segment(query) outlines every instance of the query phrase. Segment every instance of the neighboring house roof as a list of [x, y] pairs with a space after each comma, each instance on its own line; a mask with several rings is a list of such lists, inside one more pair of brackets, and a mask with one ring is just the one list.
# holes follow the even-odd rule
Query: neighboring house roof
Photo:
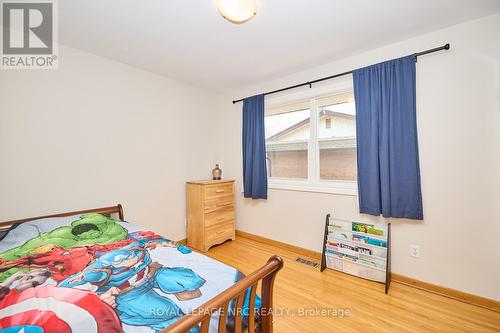
[[[309, 117], [283, 130], [265, 140], [268, 141], [274, 141], [287, 134], [310, 123], [310, 117]], [[354, 120], [356, 116], [343, 113], [332, 111], [326, 110], [324, 110], [320, 112], [320, 119], [323, 117], [329, 116], [346, 119], [350, 120]]]

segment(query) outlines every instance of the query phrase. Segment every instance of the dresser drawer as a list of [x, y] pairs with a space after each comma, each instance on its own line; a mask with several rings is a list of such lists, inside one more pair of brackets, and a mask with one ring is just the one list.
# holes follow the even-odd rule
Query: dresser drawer
[[234, 220], [222, 223], [209, 226], [205, 227], [205, 235], [206, 243], [212, 245], [226, 240], [234, 237]]
[[233, 196], [225, 196], [223, 197], [217, 197], [209, 200], [205, 200], [204, 203], [204, 212], [205, 214], [213, 212], [218, 211], [224, 210], [228, 208], [233, 208], [234, 210], [234, 200]]
[[225, 222], [232, 221], [235, 219], [235, 211], [233, 205], [228, 205], [230, 206], [224, 206], [211, 212], [205, 214], [204, 218], [205, 222], [205, 226], [209, 226]]
[[224, 184], [219, 184], [207, 186], [204, 187], [204, 192], [205, 200], [209, 200], [215, 198], [226, 196], [230, 196], [232, 197], [234, 193], [233, 188], [233, 184], [231, 183], [226, 183]]

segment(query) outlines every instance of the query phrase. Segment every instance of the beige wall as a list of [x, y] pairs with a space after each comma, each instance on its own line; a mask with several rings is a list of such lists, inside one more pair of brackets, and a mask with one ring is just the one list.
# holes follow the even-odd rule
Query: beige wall
[[60, 69], [53, 71], [0, 71], [0, 220], [12, 219], [49, 213], [123, 203], [126, 217], [131, 221], [154, 229], [173, 239], [185, 238], [185, 210], [184, 183], [187, 179], [208, 178], [213, 167], [223, 154], [216, 149], [221, 146], [219, 122], [213, 121], [218, 109], [215, 96], [198, 88], [70, 48], [60, 47]]
[[[428, 55], [417, 59], [417, 110], [420, 150], [422, 184], [425, 220], [421, 222], [408, 220], [393, 220], [393, 272], [436, 284], [495, 299], [500, 301], [500, 215], [499, 133], [500, 123], [500, 44], [498, 40], [500, 28], [500, 14], [456, 26], [394, 44], [275, 80], [269, 80], [228, 94], [225, 121], [225, 175], [238, 179], [237, 184], [241, 188], [241, 104], [231, 105], [230, 100], [344, 71], [451, 42], [451, 51]], [[270, 190], [268, 201], [247, 200], [239, 193], [237, 203], [237, 228], [249, 232], [318, 251], [321, 249], [324, 218], [327, 212], [346, 219], [372, 220], [377, 218], [358, 214], [357, 197], [281, 190]], [[410, 244], [421, 245], [421, 259], [410, 257]]]

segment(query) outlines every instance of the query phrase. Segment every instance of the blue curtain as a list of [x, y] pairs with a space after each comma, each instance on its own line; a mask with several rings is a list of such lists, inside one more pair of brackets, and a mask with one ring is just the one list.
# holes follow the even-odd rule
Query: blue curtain
[[244, 191], [244, 196], [249, 198], [258, 199], [267, 199], [267, 175], [266, 162], [265, 139], [264, 112], [264, 95], [259, 95], [245, 98], [243, 102], [243, 169]]
[[356, 112], [359, 204], [360, 212], [375, 215], [381, 214], [385, 217], [395, 217], [419, 219], [423, 219], [416, 120], [416, 81], [415, 56], [408, 56], [353, 71]]

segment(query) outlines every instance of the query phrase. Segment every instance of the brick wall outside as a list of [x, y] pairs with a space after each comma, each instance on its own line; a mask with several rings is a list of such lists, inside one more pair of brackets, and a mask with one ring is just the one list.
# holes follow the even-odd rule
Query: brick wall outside
[[267, 153], [268, 159], [268, 175], [272, 177], [295, 178], [308, 178], [307, 167], [307, 151], [271, 151]]
[[[325, 149], [320, 151], [320, 179], [342, 180], [355, 181], [357, 178], [356, 153], [355, 149]], [[295, 178], [307, 178], [307, 151], [268, 151], [268, 174], [272, 177]]]
[[320, 150], [320, 178], [323, 179], [338, 180], [357, 181], [357, 166], [356, 149], [339, 149], [337, 150]]

